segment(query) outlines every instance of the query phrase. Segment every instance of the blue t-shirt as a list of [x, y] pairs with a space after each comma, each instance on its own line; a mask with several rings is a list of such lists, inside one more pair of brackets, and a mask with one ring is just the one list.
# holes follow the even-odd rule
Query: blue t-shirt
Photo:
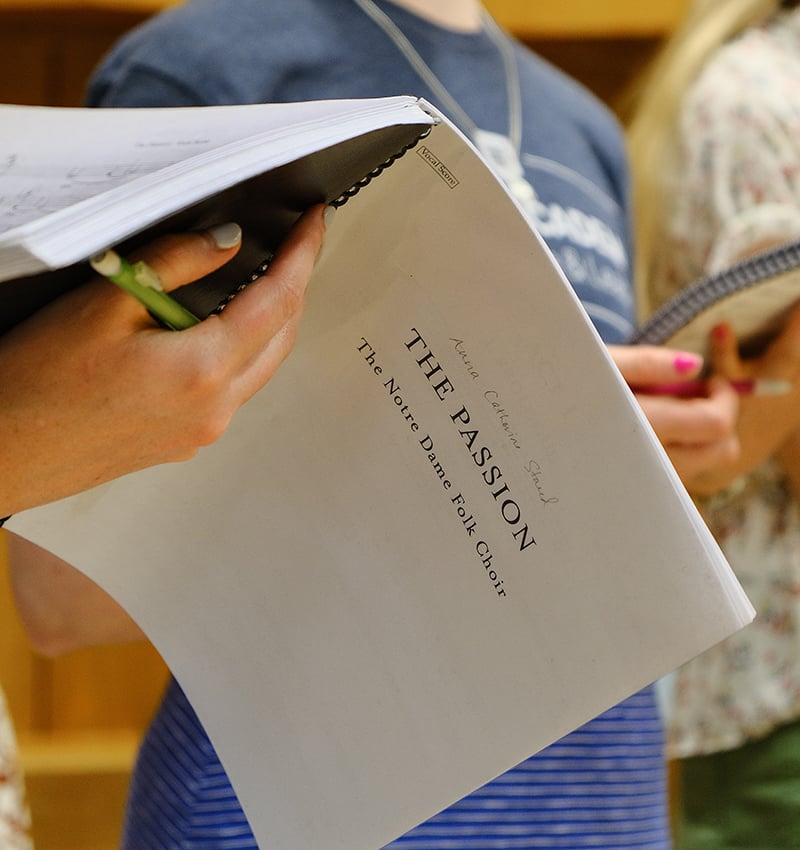
[[[527, 212], [561, 265], [602, 338], [611, 344], [626, 340], [634, 326], [624, 144], [617, 121], [592, 95], [521, 45], [493, 30], [464, 34], [444, 29], [384, 0], [376, 3], [414, 47], [413, 57], [353, 0], [192, 0], [153, 19], [121, 41], [96, 72], [87, 100], [93, 106], [201, 105], [416, 94], [432, 101], [474, 138], [478, 129], [507, 138], [515, 155], [504, 175], [520, 168], [518, 189]], [[585, 848], [665, 850], [669, 849], [662, 733], [652, 689], [644, 690], [392, 843], [391, 850], [578, 850]], [[132, 784], [125, 835], [125, 850], [228, 850], [257, 847], [236, 798], [201, 724], [174, 681], [143, 743]], [[517, 83], [520, 109], [514, 107]]]
[[[430, 100], [469, 134], [469, 129], [433, 91], [387, 35], [351, 0], [192, 0], [153, 19], [122, 40], [97, 70], [89, 89], [88, 105], [105, 107], [227, 104], [414, 94]], [[518, 75], [521, 106], [519, 156], [535, 195], [528, 210], [606, 342], [623, 342], [634, 329], [634, 306], [631, 286], [627, 172], [619, 125], [604, 106], [578, 84], [516, 42], [507, 39]], [[376, 5], [388, 12], [470, 121], [483, 130], [507, 135], [511, 129], [507, 73], [500, 48], [486, 33], [457, 33], [432, 24], [386, 1]]]

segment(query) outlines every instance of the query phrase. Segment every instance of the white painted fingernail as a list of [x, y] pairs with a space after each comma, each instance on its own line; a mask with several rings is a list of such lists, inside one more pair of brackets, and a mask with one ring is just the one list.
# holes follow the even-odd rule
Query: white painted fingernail
[[328, 228], [334, 219], [336, 214], [336, 209], [334, 206], [328, 205], [324, 212], [324, 225], [326, 229]]
[[211, 227], [208, 231], [218, 248], [223, 249], [228, 249], [240, 244], [242, 237], [242, 231], [240, 226], [235, 221]]

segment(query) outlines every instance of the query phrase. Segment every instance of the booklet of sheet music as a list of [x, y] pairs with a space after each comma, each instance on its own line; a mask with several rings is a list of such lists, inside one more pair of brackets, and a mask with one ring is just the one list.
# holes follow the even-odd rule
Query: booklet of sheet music
[[375, 850], [750, 621], [752, 609], [553, 258], [514, 201], [464, 137], [439, 115], [429, 133], [346, 201], [332, 223], [312, 281], [296, 348], [270, 384], [241, 410], [224, 436], [189, 462], [156, 467], [11, 519], [10, 528], [75, 564], [121, 601], [152, 639], [182, 684], [214, 742], [262, 846], [282, 850]]
[[792, 241], [754, 255], [729, 268], [699, 280], [683, 289], [659, 308], [637, 332], [631, 342], [669, 346], [708, 355], [710, 334], [715, 325], [725, 322], [732, 325], [744, 356], [755, 356], [781, 330], [791, 311], [800, 301], [800, 241]]

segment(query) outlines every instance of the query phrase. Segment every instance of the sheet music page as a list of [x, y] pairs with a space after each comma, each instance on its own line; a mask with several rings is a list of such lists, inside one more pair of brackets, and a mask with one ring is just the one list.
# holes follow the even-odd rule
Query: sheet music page
[[240, 412], [224, 438], [188, 463], [153, 468], [65, 501], [15, 517], [9, 527], [77, 565], [120, 600], [152, 638], [194, 703], [233, 781], [259, 842], [275, 850], [374, 850], [750, 621], [753, 611], [561, 274], [519, 210], [456, 131], [444, 123], [337, 212], [315, 274], [297, 347], [275, 379]]
[[32, 259], [29, 270], [12, 265], [12, 253], [26, 245], [53, 267], [84, 259], [95, 251], [136, 232], [150, 222], [251, 175], [389, 123], [413, 123], [427, 118], [413, 97], [397, 97], [359, 101], [349, 100], [216, 107], [100, 110], [94, 109], [0, 106], [0, 122], [5, 129], [0, 139], [0, 280], [41, 270], [43, 264]]

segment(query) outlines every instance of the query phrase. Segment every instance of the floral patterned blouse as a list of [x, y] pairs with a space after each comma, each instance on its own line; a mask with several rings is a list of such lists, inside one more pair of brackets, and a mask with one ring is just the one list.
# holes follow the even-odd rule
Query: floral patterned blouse
[[[764, 246], [800, 236], [800, 9], [781, 13], [764, 26], [750, 30], [718, 51], [691, 88], [683, 109], [681, 128], [683, 165], [672, 189], [675, 204], [670, 221], [673, 245], [670, 284], [675, 290], [699, 277], [721, 269]], [[779, 466], [770, 461], [700, 507], [758, 613], [755, 623], [685, 665], [675, 674], [673, 703], [668, 718], [668, 754], [677, 758], [732, 749], [800, 716], [800, 513]]]
[[30, 836], [30, 817], [24, 801], [23, 783], [16, 761], [16, 742], [3, 695], [0, 691], [0, 849], [5, 850], [32, 850], [33, 846]]

